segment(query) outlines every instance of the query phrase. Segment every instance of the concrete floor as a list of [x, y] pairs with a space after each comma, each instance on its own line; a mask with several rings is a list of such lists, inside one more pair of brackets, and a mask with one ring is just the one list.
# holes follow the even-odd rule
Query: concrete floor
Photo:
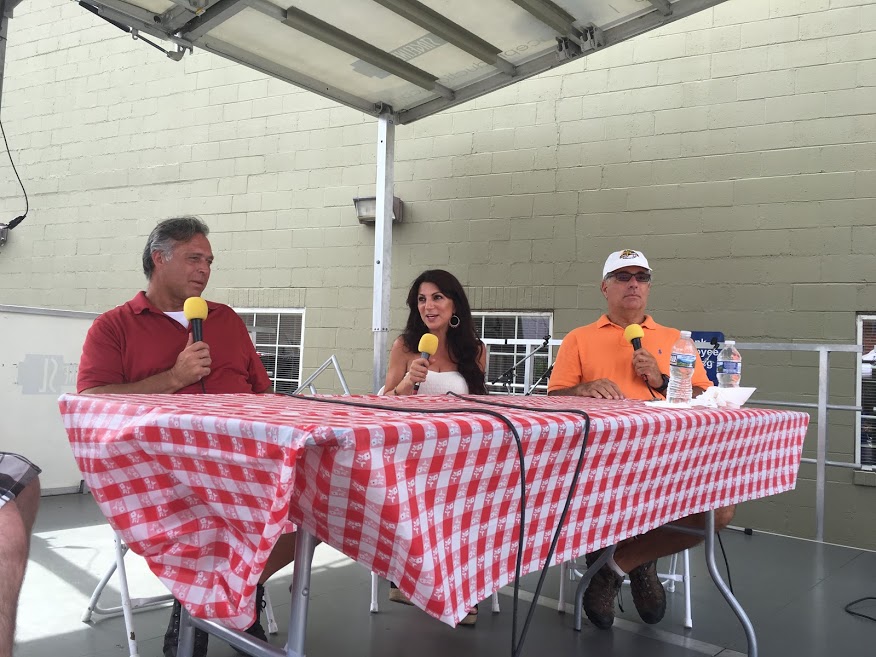
[[[750, 536], [727, 530], [723, 535], [735, 591], [756, 627], [761, 657], [872, 657], [876, 652], [876, 623], [844, 613], [843, 606], [856, 598], [876, 595], [876, 553], [760, 533]], [[81, 618], [93, 588], [112, 560], [112, 532], [88, 494], [44, 497], [33, 540], [31, 559], [21, 599], [15, 657], [127, 657], [124, 623], [119, 616], [83, 625]], [[308, 656], [393, 657], [502, 656], [511, 654], [512, 600], [510, 590], [500, 592], [501, 613], [492, 615], [485, 603], [476, 627], [452, 629], [414, 608], [387, 601], [388, 584], [383, 583], [380, 613], [369, 614], [370, 573], [331, 548], [319, 546], [314, 562], [307, 644]], [[521, 655], [628, 657], [701, 657], [705, 655], [736, 657], [746, 651], [745, 636], [738, 622], [709, 579], [700, 549], [691, 552], [693, 630], [683, 629], [684, 600], [680, 592], [670, 594], [668, 616], [657, 626], [646, 626], [639, 621], [627, 589], [624, 606], [612, 631], [599, 631], [585, 621], [583, 631], [574, 632], [572, 615], [556, 613], [559, 577], [556, 568], [550, 574]], [[161, 657], [161, 644], [170, 609], [140, 611], [135, 618], [140, 657]], [[288, 623], [290, 571], [282, 571], [268, 586], [279, 625], [279, 634], [270, 638], [273, 645], [283, 646]], [[132, 596], [147, 596], [165, 592], [140, 558], [131, 554], [127, 559]], [[217, 639], [210, 640], [209, 657], [230, 657], [237, 652]], [[101, 603], [106, 606], [118, 603], [116, 583], [112, 580]], [[534, 590], [537, 574], [523, 578], [524, 593]], [[859, 605], [857, 609], [876, 616], [876, 600]], [[530, 603], [520, 602], [520, 625]]]

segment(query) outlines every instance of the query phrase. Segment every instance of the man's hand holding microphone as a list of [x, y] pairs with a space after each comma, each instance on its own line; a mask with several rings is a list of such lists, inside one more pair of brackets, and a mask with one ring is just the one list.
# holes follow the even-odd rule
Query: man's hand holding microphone
[[184, 315], [189, 321], [192, 329], [185, 348], [178, 356], [175, 364], [170, 371], [171, 376], [181, 389], [203, 380], [211, 373], [211, 359], [209, 345], [203, 341], [202, 324], [208, 313], [206, 301], [199, 297], [190, 297], [184, 303]]
[[663, 385], [663, 377], [656, 360], [652, 354], [642, 347], [641, 342], [641, 338], [645, 336], [642, 327], [638, 324], [629, 324], [624, 331], [624, 338], [632, 344], [634, 351], [632, 363], [635, 371], [652, 389], [660, 389]]

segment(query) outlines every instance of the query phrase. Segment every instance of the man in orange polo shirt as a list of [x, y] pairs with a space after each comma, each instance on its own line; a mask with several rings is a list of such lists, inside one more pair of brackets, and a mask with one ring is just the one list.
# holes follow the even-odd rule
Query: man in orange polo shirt
[[[669, 364], [672, 347], [680, 334], [678, 330], [657, 324], [645, 311], [651, 286], [651, 267], [642, 252], [628, 249], [612, 253], [604, 264], [601, 290], [607, 302], [607, 312], [594, 323], [575, 329], [564, 338], [557, 355], [548, 389], [548, 395], [569, 395], [619, 400], [626, 399], [647, 400], [664, 397], [669, 379]], [[666, 607], [665, 591], [657, 576], [656, 558], [680, 552], [701, 542], [699, 537], [671, 530], [659, 528], [620, 543], [611, 559], [593, 577], [584, 595], [584, 609], [591, 622], [601, 629], [610, 629], [614, 619], [614, 602], [625, 575], [629, 575], [634, 603], [642, 619], [651, 625], [663, 619]], [[695, 396], [712, 385], [698, 355], [692, 381]], [[643, 330], [642, 347], [636, 351], [624, 337], [624, 330], [631, 324], [640, 324]], [[716, 531], [722, 529], [732, 520], [734, 506], [715, 510]], [[700, 529], [704, 528], [704, 514], [694, 514], [675, 523]], [[598, 556], [598, 552], [586, 555], [589, 566]]]

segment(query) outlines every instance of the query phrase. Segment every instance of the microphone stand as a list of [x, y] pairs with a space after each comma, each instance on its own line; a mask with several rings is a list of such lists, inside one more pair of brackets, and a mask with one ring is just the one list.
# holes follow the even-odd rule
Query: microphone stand
[[548, 368], [531, 387], [528, 392], [526, 392], [524, 396], [530, 396], [536, 388], [545, 378], [549, 379], [555, 364], [552, 363]]
[[551, 337], [550, 333], [543, 338], [543, 343], [530, 352], [510, 367], [501, 375], [492, 382], [491, 385], [495, 385], [501, 382], [505, 387], [506, 392], [510, 393], [509, 385], [507, 379], [516, 369], [520, 365], [535, 355], [539, 351], [548, 346]]

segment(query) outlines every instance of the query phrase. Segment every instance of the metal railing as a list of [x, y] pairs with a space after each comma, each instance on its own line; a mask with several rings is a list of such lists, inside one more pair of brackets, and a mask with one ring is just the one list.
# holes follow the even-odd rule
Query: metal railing
[[[757, 405], [809, 409], [816, 409], [817, 427], [816, 459], [802, 458], [802, 462], [816, 464], [816, 540], [824, 541], [824, 507], [827, 466], [854, 469], [861, 468], [860, 462], [831, 461], [827, 459], [827, 438], [828, 412], [832, 410], [862, 412], [861, 407], [829, 403], [829, 372], [830, 354], [835, 352], [852, 353], [862, 353], [861, 345], [854, 344], [784, 343], [745, 343], [735, 344], [740, 351], [758, 350], [763, 351], [811, 352], [818, 354], [818, 402], [813, 403], [751, 399], [748, 403]], [[486, 345], [526, 345], [526, 360], [519, 363], [523, 369], [523, 383], [505, 387], [517, 393], [532, 391], [534, 374], [531, 355], [545, 345], [543, 339], [482, 339]], [[561, 343], [561, 339], [550, 339], [548, 343], [548, 366], [553, 362], [554, 348]], [[488, 391], [501, 392], [500, 386], [490, 386], [491, 380], [488, 384]]]
[[818, 352], [818, 400], [816, 404], [796, 402], [761, 400], [749, 400], [753, 404], [816, 409], [817, 431], [816, 459], [804, 458], [800, 462], [814, 463], [816, 467], [816, 540], [824, 541], [824, 512], [826, 477], [826, 467], [860, 468], [860, 463], [856, 462], [827, 461], [827, 427], [829, 410], [837, 410], [860, 412], [862, 408], [855, 406], [829, 404], [829, 355], [834, 352], [862, 353], [861, 345], [853, 344], [787, 343], [737, 343], [737, 350], [748, 350], [804, 352]]

